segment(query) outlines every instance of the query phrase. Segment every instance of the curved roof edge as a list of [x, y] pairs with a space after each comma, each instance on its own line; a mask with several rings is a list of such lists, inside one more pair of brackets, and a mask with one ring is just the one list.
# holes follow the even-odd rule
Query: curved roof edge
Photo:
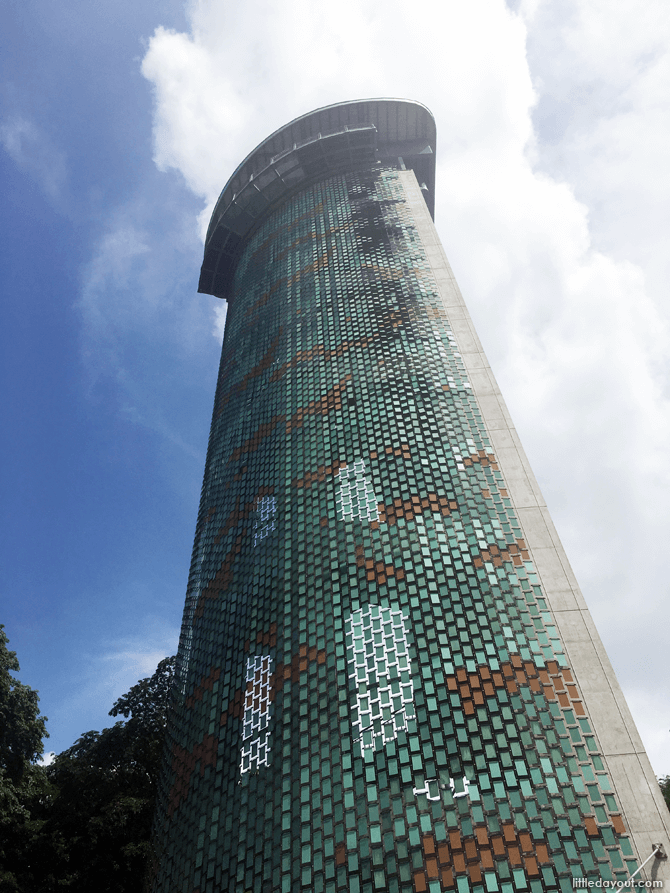
[[228, 181], [215, 206], [205, 240], [205, 253], [198, 291], [224, 298], [228, 296], [239, 254], [247, 237], [266, 214], [303, 186], [335, 174], [387, 162], [400, 163], [415, 171], [431, 214], [434, 215], [436, 128], [432, 113], [421, 103], [403, 99], [382, 98], [342, 102], [320, 108], [297, 118], [277, 130], [257, 146], [240, 164]]

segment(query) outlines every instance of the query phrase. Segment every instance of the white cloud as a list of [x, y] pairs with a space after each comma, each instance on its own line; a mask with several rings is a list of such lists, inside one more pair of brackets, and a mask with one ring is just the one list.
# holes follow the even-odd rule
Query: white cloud
[[141, 679], [151, 676], [156, 669], [159, 662], [176, 651], [179, 631], [169, 628], [160, 618], [146, 617], [141, 624], [142, 635], [104, 644], [99, 653], [83, 654], [77, 678], [70, 681], [67, 689], [69, 693], [58, 706], [59, 723], [61, 727], [78, 729], [78, 735], [87, 731], [86, 725], [98, 730], [111, 725], [118, 720], [107, 715], [116, 701]]
[[[98, 345], [104, 340], [110, 345], [114, 340], [112, 326], [123, 326], [123, 310], [126, 314], [134, 312], [132, 306], [119, 307], [119, 302], [115, 302], [114, 313], [110, 313], [108, 307], [109, 292], [113, 290], [117, 295], [122, 294], [135, 279], [140, 267], [135, 262], [149, 251], [146, 234], [129, 221], [121, 221], [109, 231], [103, 235], [83, 273], [83, 285], [79, 303], [89, 338]], [[106, 360], [111, 359], [108, 352]]]
[[50, 199], [54, 200], [60, 196], [67, 177], [65, 157], [51, 143], [50, 138], [35, 123], [20, 116], [13, 116], [0, 123], [0, 142], [8, 154], [17, 165], [35, 180]]
[[175, 409], [167, 397], [188, 392], [199, 372], [197, 364], [215, 344], [202, 344], [214, 327], [211, 320], [211, 302], [196, 298], [195, 287], [200, 251], [192, 216], [187, 216], [183, 210], [168, 205], [168, 210], [140, 197], [116, 209], [106, 222], [106, 229], [98, 238], [89, 261], [82, 269], [78, 306], [82, 319], [82, 352], [90, 397], [95, 397], [111, 379], [119, 408], [125, 418], [154, 431], [199, 462], [202, 458], [201, 446], [191, 443], [190, 432], [167, 414]]
[[562, 6], [559, 21], [555, 5], [542, 1], [530, 34], [529, 55], [542, 97], [538, 110], [542, 163], [559, 176], [567, 177], [592, 210], [591, 229], [600, 246], [644, 265], [648, 286], [655, 291], [666, 286], [670, 263], [665, 244], [667, 207], [670, 196], [670, 173], [666, 162], [670, 148], [670, 109], [666, 100], [670, 86], [670, 15], [666, 2], [651, 0], [643, 6], [622, 0], [612, 6], [589, 0], [575, 0]]
[[221, 306], [215, 307], [214, 310], [214, 328], [213, 333], [217, 340], [222, 341], [224, 333], [227, 313], [227, 302], [222, 302]]
[[164, 644], [157, 648], [157, 643], [151, 643], [148, 647], [145, 641], [129, 641], [119, 644], [118, 649], [102, 655], [99, 660], [99, 665], [102, 671], [101, 676], [105, 678], [105, 686], [112, 691], [120, 691], [122, 695], [139, 680], [152, 675], [160, 661], [176, 650], [175, 635], [164, 636]]
[[[209, 195], [215, 193], [222, 176], [216, 161], [221, 157], [222, 147], [237, 135], [246, 118], [244, 106], [239, 95], [220, 69], [205, 45], [189, 36], [158, 28], [152, 40], [149, 52], [145, 58], [142, 67], [145, 77], [156, 83], [157, 123], [154, 133], [155, 145], [155, 160], [160, 169], [177, 168], [184, 176], [188, 184], [196, 193]], [[208, 90], [201, 89], [206, 82]]]
[[[626, 0], [613, 5], [591, 0], [556, 7], [545, 0], [524, 0], [515, 14], [500, 0], [376, 4], [349, 0], [335, 6], [310, 0], [279, 5], [259, 0], [233, 9], [209, 0], [194, 3], [189, 35], [157, 29], [148, 47], [142, 70], [154, 86], [156, 161], [162, 168], [175, 167], [210, 208], [231, 172], [260, 140], [295, 116], [331, 102], [378, 95], [415, 97], [433, 109], [438, 125], [437, 224], [465, 296], [579, 576], [626, 690], [653, 693], [668, 675], [663, 632], [668, 616], [664, 545], [670, 536], [670, 483], [665, 455], [670, 434], [667, 379], [670, 340], [667, 324], [667, 162], [670, 134], [667, 105], [670, 29], [667, 6], [656, 0], [645, 10]], [[670, 773], [670, 756], [654, 768]]]
[[[211, 201], [217, 197], [228, 176], [252, 148], [272, 130], [311, 108], [343, 99], [382, 95], [415, 95], [433, 108], [447, 104], [449, 124], [440, 137], [466, 143], [475, 129], [501, 135], [520, 128], [516, 141], [521, 147], [531, 132], [524, 104], [532, 101], [532, 89], [523, 58], [524, 27], [500, 2], [486, 3], [486, 11], [464, 8], [453, 2], [420, 4], [424, 16], [399, 4], [388, 13], [372, 3], [348, 0], [335, 6], [310, 0], [297, 0], [289, 8], [260, 0], [243, 12], [206, 0], [193, 5], [191, 34], [156, 29], [141, 69], [154, 86], [156, 101], [155, 127], [156, 161], [162, 168], [177, 167], [194, 190]], [[479, 40], [483, 52], [472, 55], [470, 46]]]
[[670, 687], [661, 684], [657, 689], [649, 688], [631, 688], [626, 691], [626, 698], [652, 764], [659, 776], [670, 775], [670, 768], [667, 755], [670, 745]]

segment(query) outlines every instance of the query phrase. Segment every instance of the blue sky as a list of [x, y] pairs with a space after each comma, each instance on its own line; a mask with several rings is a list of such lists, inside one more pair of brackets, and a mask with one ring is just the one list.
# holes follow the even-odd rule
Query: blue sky
[[670, 772], [670, 671], [666, 657], [670, 602], [666, 569], [670, 490], [667, 446], [670, 436], [668, 257], [670, 17], [665, 0], [650, 0], [643, 9], [628, 0], [567, 0], [560, 8], [546, 0], [394, 3], [252, 0], [244, 6], [206, 0], [101, 4], [9, 1], [2, 13], [4, 41], [0, 93], [0, 151], [3, 302], [0, 329], [4, 416], [1, 436], [3, 516], [1, 618], [21, 663], [21, 680], [38, 689], [51, 736], [46, 749], [60, 751], [87, 730], [105, 726], [112, 702], [176, 648], [214, 391], [225, 306], [196, 292], [204, 229], [214, 200], [238, 162], [269, 132], [299, 114], [336, 100], [386, 95], [416, 98], [432, 108], [439, 126], [436, 222], [462, 290], [658, 774]]
[[7, 41], [0, 104], [4, 150], [0, 155], [5, 201], [2, 206], [3, 296], [0, 330], [4, 401], [2, 447], [4, 521], [2, 621], [20, 658], [22, 680], [40, 690], [42, 711], [50, 717], [48, 749], [63, 750], [82, 732], [112, 722], [105, 716], [114, 699], [176, 647], [220, 346], [212, 335], [211, 308], [194, 294], [201, 249], [194, 221], [201, 204], [185, 187], [180, 175], [159, 173], [152, 160], [152, 95], [139, 67], [145, 44], [157, 22], [184, 24], [181, 6], [157, 5], [69, 3], [69, 14], [47, 2], [10, 5], [12, 40]]

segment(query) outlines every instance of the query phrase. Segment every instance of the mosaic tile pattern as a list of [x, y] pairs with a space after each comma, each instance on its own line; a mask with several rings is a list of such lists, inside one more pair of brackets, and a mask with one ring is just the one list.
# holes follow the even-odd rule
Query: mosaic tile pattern
[[362, 751], [373, 749], [380, 743], [387, 743], [398, 737], [399, 731], [408, 731], [408, 719], [414, 718], [413, 689], [410, 668], [405, 618], [401, 610], [382, 609], [374, 603], [350, 614], [345, 625], [346, 642], [351, 642], [348, 653], [350, 687], [356, 691], [356, 702], [351, 711], [354, 741]]
[[163, 893], [295, 893], [364, 893], [569, 891], [574, 877], [624, 879], [636, 866], [614, 791], [518, 524], [396, 170], [379, 168], [333, 177], [294, 196], [268, 218], [250, 239], [238, 266], [227, 325], [180, 646], [176, 705], [170, 723], [170, 756], [157, 819], [159, 858], [154, 890]]

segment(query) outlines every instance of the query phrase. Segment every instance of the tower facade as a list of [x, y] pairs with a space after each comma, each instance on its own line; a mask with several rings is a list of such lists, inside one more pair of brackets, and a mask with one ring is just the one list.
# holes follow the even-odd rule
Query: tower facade
[[[169, 732], [169, 752], [156, 822], [156, 893], [295, 893], [410, 893], [573, 890], [573, 879], [625, 881], [668, 835], [668, 817], [651, 768], [511, 423], [433, 226], [435, 125], [427, 108], [406, 100], [341, 103], [301, 117], [266, 139], [237, 169], [216, 206], [207, 238], [199, 291], [228, 299], [228, 314], [179, 652], [178, 680]], [[654, 858], [639, 877], [664, 877], [665, 863]]]

